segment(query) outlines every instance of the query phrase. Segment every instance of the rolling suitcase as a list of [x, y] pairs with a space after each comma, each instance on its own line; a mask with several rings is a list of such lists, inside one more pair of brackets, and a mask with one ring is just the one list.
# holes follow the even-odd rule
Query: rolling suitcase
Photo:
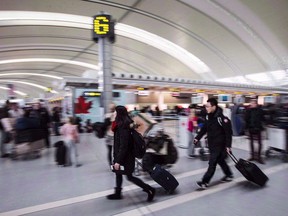
[[55, 143], [54, 146], [56, 148], [55, 155], [55, 160], [57, 164], [57, 165], [62, 166], [64, 166], [66, 164], [67, 148], [65, 145], [64, 141], [59, 141]]
[[245, 160], [241, 158], [238, 161], [237, 158], [231, 153], [233, 152], [228, 153], [228, 154], [235, 163], [236, 164], [235, 166], [247, 180], [252, 182], [260, 186], [264, 186], [269, 179], [268, 178], [261, 170], [257, 165], [249, 161]]
[[[173, 175], [165, 169], [163, 168], [158, 164], [156, 164], [151, 171], [148, 171], [152, 179], [165, 189], [168, 193], [173, 193], [174, 190], [178, 187], [179, 183]], [[136, 158], [136, 162], [143, 168], [142, 163], [140, 163]]]

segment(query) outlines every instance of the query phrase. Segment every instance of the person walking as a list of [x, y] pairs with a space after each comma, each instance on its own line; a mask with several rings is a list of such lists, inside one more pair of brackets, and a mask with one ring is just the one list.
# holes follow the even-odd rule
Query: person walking
[[122, 199], [122, 188], [123, 176], [119, 172], [121, 166], [125, 167], [124, 168], [124, 172], [126, 176], [128, 181], [130, 181], [136, 185], [143, 189], [143, 191], [147, 193], [147, 201], [150, 202], [153, 200], [155, 193], [155, 189], [149, 185], [145, 183], [140, 179], [132, 175], [135, 165], [135, 157], [133, 151], [133, 141], [131, 133], [131, 129], [133, 126], [133, 121], [129, 116], [127, 110], [124, 106], [118, 106], [115, 108], [116, 112], [116, 116], [115, 120], [112, 124], [112, 129], [114, 132], [114, 141], [113, 150], [114, 164], [112, 165], [116, 175], [116, 183], [115, 192], [107, 196], [107, 199], [112, 200], [117, 200]]
[[109, 125], [107, 125], [107, 131], [105, 137], [105, 141], [107, 148], [107, 155], [109, 166], [113, 164], [112, 157], [112, 151], [114, 139], [114, 132], [112, 130], [112, 125], [111, 123], [115, 121], [115, 117], [116, 115], [115, 110], [115, 106], [116, 105], [112, 104], [109, 106], [110, 112], [105, 114], [105, 123], [109, 122]]
[[79, 143], [79, 136], [77, 128], [77, 125], [74, 124], [74, 119], [73, 117], [69, 117], [66, 124], [65, 124], [61, 127], [60, 132], [64, 136], [65, 144], [67, 148], [66, 162], [65, 166], [71, 166], [73, 163], [74, 162], [76, 167], [80, 167], [81, 165], [78, 161], [78, 156], [77, 143]]
[[209, 166], [201, 181], [199, 181], [196, 183], [198, 187], [202, 189], [206, 189], [215, 172], [217, 164], [219, 164], [221, 168], [225, 175], [221, 180], [223, 182], [233, 181], [233, 174], [231, 170], [224, 159], [227, 157], [227, 151], [231, 151], [232, 136], [232, 132], [231, 123], [229, 119], [223, 115], [222, 109], [218, 105], [218, 101], [214, 98], [208, 99], [205, 107], [207, 112], [206, 119], [203, 126], [198, 134], [194, 140], [194, 145], [207, 133], [208, 146], [210, 153]]
[[9, 142], [9, 137], [10, 135], [8, 131], [7, 132], [1, 122], [1, 119], [7, 118], [11, 117], [9, 116], [10, 104], [9, 100], [7, 100], [4, 106], [5, 107], [0, 108], [0, 133], [1, 137], [0, 142], [0, 150], [1, 158], [9, 157], [10, 155], [7, 150], [7, 142]]
[[28, 117], [37, 118], [38, 118], [40, 122], [40, 127], [43, 131], [44, 132], [44, 136], [46, 148], [50, 148], [50, 129], [49, 131], [50, 126], [51, 118], [47, 108], [42, 104], [43, 102], [38, 101], [37, 100], [35, 104], [33, 104], [33, 108], [30, 112], [30, 116]]
[[194, 158], [195, 156], [195, 145], [193, 143], [197, 127], [198, 126], [197, 121], [198, 119], [195, 113], [195, 109], [191, 109], [190, 112], [187, 124], [189, 126], [187, 127], [189, 139], [188, 142], [188, 157], [190, 158]]
[[[263, 110], [259, 107], [257, 101], [255, 100], [251, 100], [250, 102], [250, 106], [247, 110], [245, 116], [245, 121], [247, 130], [248, 128], [250, 143], [250, 151], [251, 157], [247, 160], [251, 161], [255, 160], [262, 164], [266, 163], [265, 162], [261, 156], [262, 146], [262, 141], [261, 132], [264, 128], [263, 126], [264, 118], [264, 114]], [[254, 146], [254, 140], [258, 140], [258, 144], [259, 144], [258, 148], [258, 152], [256, 153]]]

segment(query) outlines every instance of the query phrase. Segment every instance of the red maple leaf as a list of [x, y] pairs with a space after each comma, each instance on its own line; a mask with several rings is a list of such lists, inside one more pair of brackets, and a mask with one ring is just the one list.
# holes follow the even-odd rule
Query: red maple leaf
[[86, 102], [85, 98], [83, 96], [79, 96], [77, 99], [78, 101], [79, 102], [75, 103], [75, 114], [82, 114], [91, 113], [88, 111], [91, 107], [92, 109], [92, 101]]

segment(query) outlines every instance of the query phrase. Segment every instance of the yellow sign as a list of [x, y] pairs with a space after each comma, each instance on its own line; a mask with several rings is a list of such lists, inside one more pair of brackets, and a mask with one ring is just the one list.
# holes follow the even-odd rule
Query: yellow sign
[[200, 93], [204, 93], [206, 91], [201, 89], [196, 89], [195, 92]]
[[100, 97], [101, 96], [101, 92], [88, 91], [84, 91], [86, 92], [83, 92], [83, 96], [86, 97]]
[[97, 36], [98, 35], [105, 35], [109, 34], [110, 30], [110, 15], [98, 15], [97, 17], [96, 15], [93, 21], [93, 29]]
[[244, 93], [240, 92], [234, 92], [234, 94], [238, 95], [242, 95]]
[[51, 87], [47, 87], [46, 92], [52, 92], [52, 88]]
[[172, 92], [180, 92], [180, 89], [176, 88], [170, 88], [169, 90]]

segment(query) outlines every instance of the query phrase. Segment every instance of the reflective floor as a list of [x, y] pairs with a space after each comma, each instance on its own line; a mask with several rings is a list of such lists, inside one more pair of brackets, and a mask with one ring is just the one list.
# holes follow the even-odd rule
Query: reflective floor
[[[93, 134], [81, 134], [81, 142], [79, 146], [79, 161], [84, 165], [78, 168], [74, 167], [57, 167], [54, 161], [55, 148], [43, 149], [41, 158], [26, 160], [19, 159], [14, 161], [4, 158], [0, 159], [0, 189], [1, 193], [0, 210], [0, 215], [30, 215], [53, 216], [58, 215], [65, 216], [126, 215], [131, 216], [142, 215], [173, 216], [177, 215], [210, 216], [220, 215], [259, 216], [288, 216], [288, 206], [288, 186], [287, 182], [288, 176], [288, 163], [283, 163], [278, 154], [267, 159], [265, 165], [257, 164], [269, 177], [269, 181], [265, 188], [260, 188], [246, 181], [236, 169], [232, 161], [228, 160], [236, 179], [228, 183], [220, 183], [220, 179], [223, 175], [221, 170], [217, 169], [208, 189], [203, 191], [198, 191], [195, 182], [200, 180], [207, 167], [207, 161], [202, 161], [198, 158], [189, 159], [186, 155], [187, 149], [179, 148], [179, 160], [170, 168], [170, 172], [177, 178], [180, 184], [174, 194], [168, 194], [145, 173], [141, 172], [139, 177], [156, 188], [156, 196], [152, 203], [146, 202], [146, 194], [139, 188], [131, 184], [125, 178], [123, 194], [124, 199], [115, 201], [107, 200], [106, 195], [113, 192], [115, 178], [109, 168], [106, 155], [106, 148], [104, 140], [96, 138]], [[248, 149], [248, 141], [244, 138], [238, 137], [233, 139], [234, 153], [237, 157], [247, 158], [249, 156]], [[176, 145], [180, 146], [180, 138], [176, 136], [175, 128], [171, 125], [165, 129], [174, 137]], [[62, 138], [58, 136], [51, 136], [51, 144]]]

